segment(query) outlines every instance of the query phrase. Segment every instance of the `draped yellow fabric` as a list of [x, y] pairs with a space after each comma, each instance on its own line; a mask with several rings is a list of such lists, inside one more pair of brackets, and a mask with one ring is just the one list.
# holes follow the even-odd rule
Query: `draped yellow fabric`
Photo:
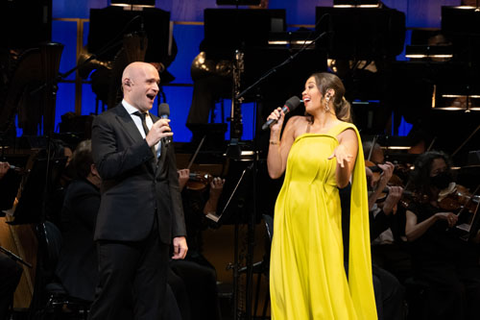
[[[341, 320], [358, 319], [377, 319], [373, 287], [370, 251], [369, 220], [366, 177], [362, 146], [358, 132], [353, 124], [343, 122], [330, 130], [329, 134], [304, 134], [298, 137], [293, 144], [288, 157], [284, 183], [276, 202], [274, 220], [274, 234], [271, 253], [270, 282], [272, 319], [277, 320], [337, 319]], [[338, 144], [336, 135], [349, 128], [355, 129], [358, 139], [359, 149], [353, 173], [352, 185], [349, 257], [349, 274], [348, 281], [343, 264], [343, 248], [340, 199], [336, 185], [335, 174], [336, 161], [327, 159]]]

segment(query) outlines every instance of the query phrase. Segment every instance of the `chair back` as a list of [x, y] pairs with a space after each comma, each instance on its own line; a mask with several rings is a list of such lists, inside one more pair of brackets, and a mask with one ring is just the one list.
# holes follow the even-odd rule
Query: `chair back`
[[55, 269], [58, 261], [63, 240], [62, 234], [56, 225], [49, 221], [45, 221], [37, 226], [38, 231], [39, 243], [41, 247], [42, 253], [44, 272], [45, 275], [50, 281], [55, 273]]

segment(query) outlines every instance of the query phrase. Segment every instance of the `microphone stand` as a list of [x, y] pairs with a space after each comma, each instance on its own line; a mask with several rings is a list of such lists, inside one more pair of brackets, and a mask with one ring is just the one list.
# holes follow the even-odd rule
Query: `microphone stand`
[[[252, 319], [252, 315], [251, 311], [252, 307], [253, 287], [252, 283], [253, 275], [253, 261], [255, 242], [255, 229], [257, 213], [256, 188], [257, 183], [256, 178], [258, 166], [258, 148], [257, 143], [254, 143], [255, 148], [252, 166], [252, 190], [253, 194], [252, 198], [253, 206], [253, 211], [248, 220], [247, 239], [246, 271], [246, 319], [248, 320]], [[244, 96], [263, 81], [273, 74], [277, 72], [278, 69], [288, 64], [296, 58], [300, 53], [304, 51], [314, 43], [329, 33], [330, 32], [323, 32], [314, 39], [314, 40], [307, 44], [305, 40], [305, 45], [297, 52], [278, 65], [272, 68], [251, 85], [241, 92], [234, 96], [234, 101], [242, 101]], [[238, 304], [235, 300], [234, 313], [234, 320], [238, 320]], [[326, 15], [323, 15], [316, 24], [318, 24]], [[234, 280], [237, 280], [238, 274], [235, 274]], [[238, 273], [238, 270], [234, 270], [234, 273]], [[236, 301], [239, 297], [234, 297]], [[234, 237], [238, 237], [237, 233]]]

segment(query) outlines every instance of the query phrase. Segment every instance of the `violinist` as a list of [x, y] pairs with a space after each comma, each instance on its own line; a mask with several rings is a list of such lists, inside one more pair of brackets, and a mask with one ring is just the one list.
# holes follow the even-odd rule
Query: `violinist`
[[[207, 173], [201, 173], [191, 172], [189, 168], [178, 170], [179, 178], [179, 184], [182, 195], [189, 250], [185, 259], [181, 261], [170, 261], [170, 267], [176, 277], [181, 279], [186, 289], [189, 303], [189, 307], [192, 318], [217, 320], [221, 320], [220, 307], [217, 289], [217, 279], [215, 267], [203, 256], [203, 243], [202, 232], [208, 227], [206, 214], [216, 211], [217, 204], [225, 182], [224, 178], [214, 177]], [[169, 281], [172, 276], [169, 274]]]
[[369, 184], [369, 210], [375, 210], [374, 207], [375, 203], [381, 198], [384, 205], [381, 206], [385, 214], [389, 216], [390, 214], [395, 208], [403, 193], [403, 188], [400, 186], [391, 186], [390, 181], [394, 172], [395, 166], [390, 162], [385, 162], [385, 159], [383, 151], [378, 143], [364, 142], [363, 144], [367, 170], [367, 177]]
[[[392, 248], [394, 240], [391, 228], [396, 207], [402, 195], [403, 188], [398, 186], [387, 186], [393, 174], [394, 166], [391, 162], [383, 163], [384, 159], [383, 152], [379, 145], [375, 144], [375, 149], [371, 151], [372, 143], [364, 143], [364, 151], [366, 159], [366, 171], [369, 194], [370, 232], [372, 247], [373, 277], [378, 319], [388, 319], [397, 320], [404, 319], [405, 311], [404, 305], [405, 289], [394, 274], [384, 268], [384, 263], [376, 263], [373, 253], [375, 247], [381, 244], [385, 244]], [[386, 190], [388, 190], [388, 195], [384, 195]], [[376, 202], [381, 198], [382, 202]]]
[[391, 272], [403, 283], [411, 276], [411, 268], [410, 255], [404, 241], [405, 218], [404, 209], [401, 202], [404, 191], [401, 183], [396, 182], [392, 183], [395, 167], [393, 163], [386, 161], [383, 150], [379, 144], [368, 141], [363, 143], [365, 156], [367, 165], [367, 180], [369, 184], [369, 209], [374, 222], [371, 226], [372, 252], [372, 259], [375, 264]]
[[205, 215], [216, 211], [217, 204], [225, 182], [225, 180], [219, 177], [213, 177], [207, 173], [194, 173], [187, 169], [178, 170], [180, 189], [182, 193], [182, 198], [184, 206], [186, 224], [189, 243], [189, 252], [186, 256], [195, 259], [203, 260], [202, 251], [202, 241], [201, 232], [208, 227]]
[[415, 200], [410, 204], [406, 213], [406, 234], [408, 241], [412, 243], [412, 255], [414, 271], [419, 278], [428, 284], [425, 306], [427, 314], [433, 319], [476, 319], [480, 313], [480, 273], [478, 249], [473, 243], [462, 241], [452, 229], [457, 224], [458, 218], [454, 212], [446, 211], [440, 208], [438, 198], [439, 193], [448, 186], [453, 180], [449, 158], [445, 153], [436, 151], [428, 151], [418, 157], [415, 163], [415, 168], [411, 173], [411, 182], [416, 195]]
[[[392, 243], [394, 240], [392, 232], [390, 228], [392, 217], [396, 212], [396, 208], [401, 198], [403, 192], [403, 188], [399, 186], [387, 186], [389, 180], [393, 172], [393, 164], [389, 162], [377, 166], [382, 169], [382, 173], [377, 181], [374, 174], [370, 168], [366, 167], [367, 181], [369, 184], [369, 209], [373, 214], [376, 221], [382, 221], [376, 227], [371, 229], [371, 235], [375, 242], [387, 242]], [[381, 194], [387, 192], [388, 192], [381, 203], [376, 203]]]

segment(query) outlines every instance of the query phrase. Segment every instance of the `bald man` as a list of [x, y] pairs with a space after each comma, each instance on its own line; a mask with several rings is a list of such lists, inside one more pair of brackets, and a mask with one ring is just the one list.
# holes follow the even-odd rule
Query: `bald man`
[[134, 62], [125, 68], [122, 78], [123, 100], [120, 104], [96, 117], [92, 129], [92, 148], [94, 162], [102, 179], [100, 208], [98, 213], [94, 238], [97, 243], [99, 262], [100, 281], [97, 287], [95, 300], [90, 311], [90, 319], [120, 319], [125, 318], [121, 308], [130, 304], [133, 296], [134, 319], [163, 319], [164, 306], [170, 245], [173, 245], [173, 259], [183, 259], [187, 251], [186, 235], [183, 211], [173, 145], [164, 142], [164, 138], [173, 136], [167, 119], [160, 119], [149, 113], [159, 90], [160, 77], [154, 65], [142, 62]]

